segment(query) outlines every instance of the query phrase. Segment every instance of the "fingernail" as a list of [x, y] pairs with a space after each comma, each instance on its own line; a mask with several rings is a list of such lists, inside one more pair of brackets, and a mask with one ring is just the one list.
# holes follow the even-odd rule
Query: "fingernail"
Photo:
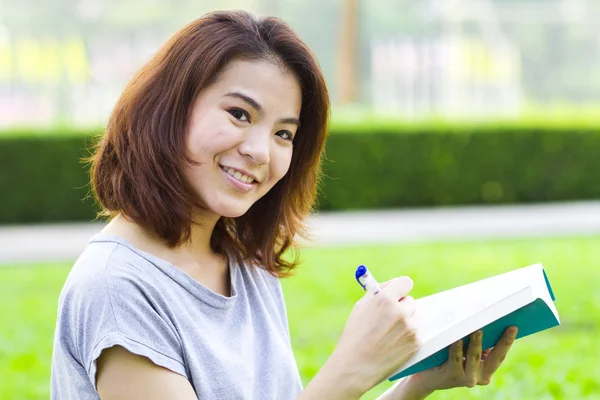
[[512, 336], [516, 336], [516, 335], [518, 331], [517, 327], [511, 327], [509, 332], [510, 332], [511, 337]]
[[480, 330], [476, 332], [476, 337], [477, 339], [481, 339], [483, 335], [483, 332]]

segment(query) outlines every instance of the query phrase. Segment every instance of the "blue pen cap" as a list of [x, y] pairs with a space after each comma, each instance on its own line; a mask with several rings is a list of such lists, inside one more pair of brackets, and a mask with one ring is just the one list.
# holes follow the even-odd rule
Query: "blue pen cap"
[[366, 286], [361, 280], [361, 279], [368, 271], [366, 267], [367, 266], [361, 265], [358, 267], [357, 268], [355, 274], [355, 278], [360, 285], [364, 290], [367, 290]]

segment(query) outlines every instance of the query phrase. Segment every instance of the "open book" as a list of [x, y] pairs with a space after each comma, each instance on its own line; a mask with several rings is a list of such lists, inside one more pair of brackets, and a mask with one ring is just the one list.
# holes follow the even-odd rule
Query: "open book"
[[441, 365], [448, 359], [450, 345], [463, 338], [465, 352], [468, 345], [468, 335], [480, 328], [483, 332], [483, 349], [493, 347], [508, 327], [515, 326], [519, 327], [517, 339], [556, 326], [560, 324], [558, 313], [553, 302], [555, 298], [542, 264], [536, 264], [425, 297], [416, 300], [417, 335], [423, 345], [389, 380], [394, 380]]

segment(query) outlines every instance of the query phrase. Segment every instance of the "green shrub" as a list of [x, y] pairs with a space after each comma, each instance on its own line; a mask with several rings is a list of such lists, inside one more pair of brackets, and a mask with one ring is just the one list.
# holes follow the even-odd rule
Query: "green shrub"
[[0, 136], [0, 209], [0, 223], [27, 223], [34, 222], [90, 220], [95, 218], [94, 200], [86, 197], [90, 189], [87, 169], [81, 159], [90, 155], [87, 148], [92, 141], [89, 135], [62, 135], [34, 135]]
[[[335, 125], [328, 141], [324, 169], [325, 174], [318, 207], [325, 210], [481, 204], [519, 203], [593, 199], [600, 197], [600, 186], [595, 183], [600, 167], [600, 125], [508, 123], [471, 125], [434, 123], [413, 125], [387, 123], [376, 126], [364, 124], [351, 126]], [[88, 156], [94, 132], [54, 132], [20, 131], [16, 134], [0, 133], [0, 223], [90, 220], [95, 217], [94, 201], [85, 198], [89, 192], [87, 167], [80, 160]]]
[[322, 209], [345, 209], [502, 203], [519, 203], [600, 198], [600, 186], [595, 182], [600, 169], [600, 129], [538, 128], [516, 129], [512, 127], [476, 126], [457, 129], [414, 130], [408, 134], [398, 134], [390, 129], [366, 131], [359, 135], [338, 133], [331, 135], [327, 147], [327, 162], [324, 168], [326, 179], [320, 203]]

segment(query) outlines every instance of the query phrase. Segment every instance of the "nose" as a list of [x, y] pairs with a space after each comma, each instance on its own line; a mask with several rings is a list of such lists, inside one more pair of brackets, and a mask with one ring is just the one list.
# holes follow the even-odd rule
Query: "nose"
[[271, 132], [263, 128], [256, 127], [255, 129], [252, 129], [247, 132], [238, 148], [241, 155], [249, 157], [255, 164], [268, 164], [270, 160], [270, 144]]

